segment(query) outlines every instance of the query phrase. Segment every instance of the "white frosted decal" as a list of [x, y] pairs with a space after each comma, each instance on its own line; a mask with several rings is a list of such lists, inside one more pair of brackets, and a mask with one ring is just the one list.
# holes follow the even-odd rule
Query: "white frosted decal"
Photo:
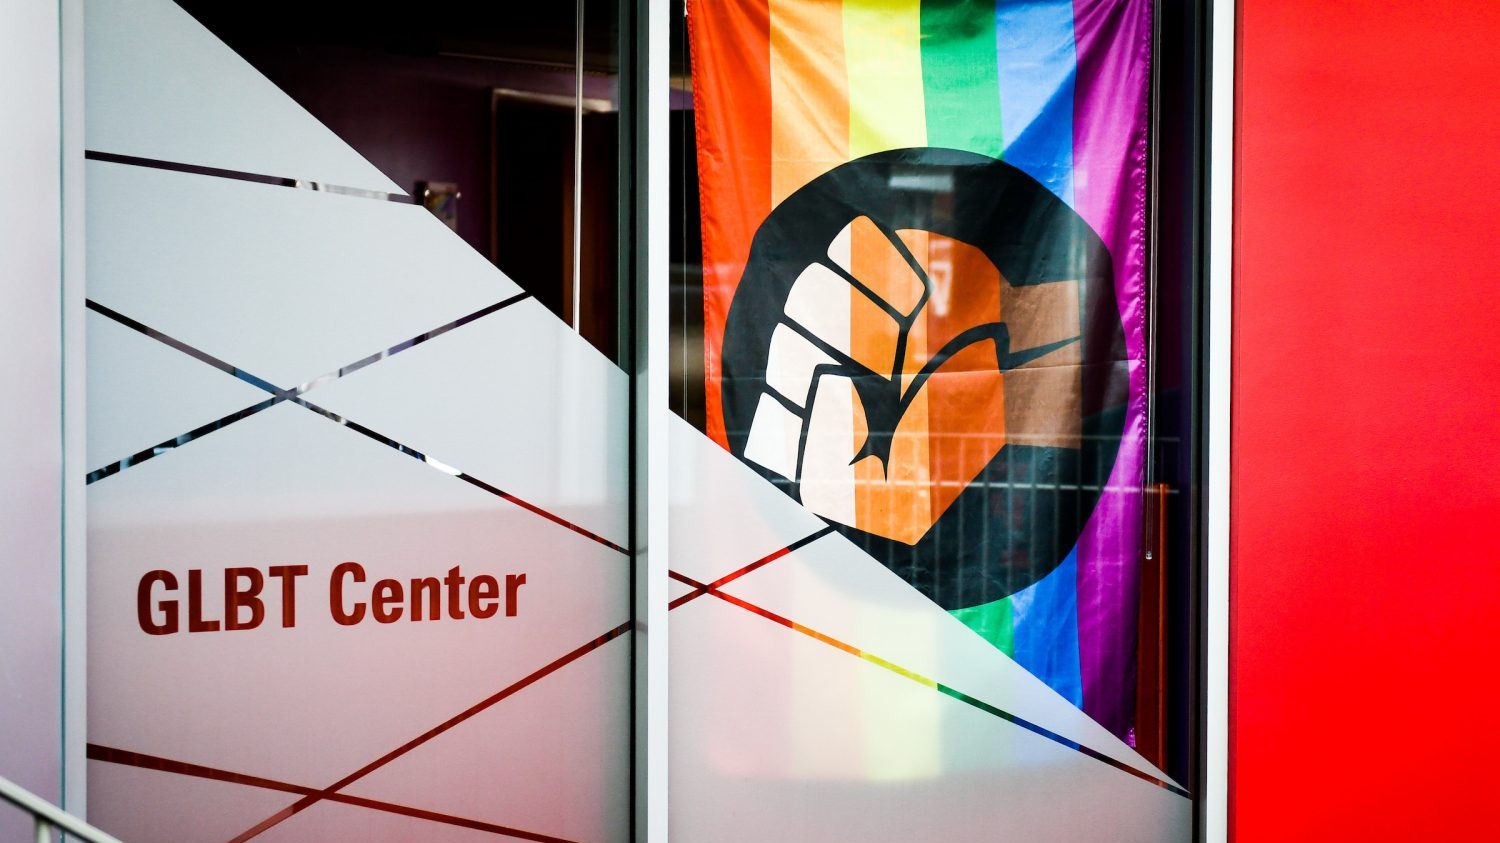
[[389, 193], [405, 192], [171, 0], [88, 0], [84, 3], [86, 107], [85, 144], [92, 151]]
[[293, 803], [299, 797], [295, 794], [198, 777], [185, 777], [176, 773], [97, 761], [90, 764], [88, 819], [93, 825], [108, 829], [123, 841], [174, 840], [226, 841], [247, 827]]
[[749, 467], [711, 441], [675, 415], [669, 419], [670, 513], [670, 556], [674, 570], [707, 583], [826, 527], [821, 519], [790, 501], [786, 495], [766, 482]]
[[917, 681], [716, 598], [704, 596], [672, 612], [672, 733], [669, 739], [673, 836], [692, 841], [851, 840], [903, 843], [915, 840], [1041, 840], [1146, 843], [1186, 838], [1191, 828], [1191, 801]]
[[295, 386], [472, 313], [520, 292], [519, 288], [425, 209], [415, 206], [110, 163], [90, 162], [87, 173], [88, 297], [282, 387]]
[[[683, 589], [673, 592], [670, 762], [674, 829], [690, 839], [841, 839], [888, 840], [984, 838], [1154, 841], [1187, 834], [1192, 806], [1180, 786], [1034, 676], [697, 431], [680, 422], [671, 429], [674, 467], [672, 563]], [[731, 811], [737, 822], [725, 828], [720, 819]], [[719, 583], [707, 594], [693, 583]]]
[[[623, 840], [630, 826], [628, 377], [421, 206], [105, 160], [86, 164], [89, 364], [88, 582], [90, 807], [101, 826], [136, 840], [487, 840], [503, 834], [534, 839]], [[178, 8], [165, 0], [87, 0], [90, 150], [377, 191], [399, 189]]]
[[[479, 715], [451, 722], [476, 706], [502, 719], [518, 710], [535, 720], [522, 696], [494, 698], [562, 658], [567, 662], [549, 675], [561, 678], [594, 720], [607, 725], [622, 718], [628, 686], [616, 670], [584, 662], [615, 647], [628, 619], [628, 558], [617, 551], [302, 407], [285, 402], [233, 426], [90, 485], [90, 691], [100, 703], [91, 706], [89, 740], [95, 745], [323, 789], [443, 724], [456, 740], [472, 740]], [[596, 733], [603, 765], [552, 770], [552, 784], [580, 795], [626, 785], [627, 732]], [[482, 771], [447, 764], [444, 779], [410, 777], [405, 794], [387, 794], [395, 804], [432, 811], [432, 788], [456, 787], [481, 772], [498, 787], [519, 787], [532, 773], [523, 766], [491, 764]], [[248, 606], [228, 606], [227, 576], [237, 568], [258, 570], [265, 583]], [[161, 815], [181, 796], [168, 779], [132, 810]], [[590, 803], [594, 823], [622, 822], [612, 803]], [[153, 570], [172, 574], [173, 583], [150, 580]], [[106, 789], [92, 795], [107, 801], [118, 797]]]
[[356, 419], [390, 437], [564, 517], [623, 545], [628, 535], [627, 513], [620, 503], [627, 497], [628, 376], [537, 303], [528, 299], [311, 392], [308, 397], [336, 413]]
[[87, 466], [92, 471], [131, 456], [269, 398], [264, 391], [224, 373], [106, 317], [90, 311], [86, 317], [88, 378]]

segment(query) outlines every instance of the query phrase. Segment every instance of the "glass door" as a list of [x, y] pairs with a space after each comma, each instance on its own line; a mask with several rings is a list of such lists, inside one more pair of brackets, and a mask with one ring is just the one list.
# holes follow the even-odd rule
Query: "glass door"
[[386, 12], [365, 5], [91, 0], [87, 1], [88, 698], [89, 819], [126, 840], [469, 840], [481, 835], [540, 840], [621, 840], [629, 837], [631, 774], [629, 376], [621, 364], [631, 336], [618, 269], [619, 137], [615, 15], [612, 3], [502, 5], [432, 4]]
[[1154, 5], [1150, 0], [1084, 2], [698, 0], [676, 5], [672, 91], [673, 361], [670, 758], [672, 832], [684, 840], [1189, 840], [1194, 800], [1163, 750], [1165, 573], [1159, 561], [1168, 493], [1150, 453], [1157, 443], [1151, 172]]
[[126, 840], [713, 840], [1188, 839], [1193, 821], [1198, 308], [1192, 195], [1192, 153], [1159, 167], [1198, 125], [1185, 100], [1196, 76], [1161, 84], [1192, 39], [1179, 34], [1168, 51], [1152, 0], [1014, 2], [739, 0], [421, 5], [391, 11], [353, 3], [85, 0], [87, 333], [88, 819]]

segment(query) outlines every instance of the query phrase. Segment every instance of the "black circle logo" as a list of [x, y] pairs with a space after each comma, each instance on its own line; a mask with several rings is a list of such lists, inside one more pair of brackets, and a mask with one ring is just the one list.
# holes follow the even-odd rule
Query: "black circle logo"
[[1071, 208], [1034, 179], [1002, 161], [953, 149], [915, 148], [878, 153], [841, 165], [809, 183], [777, 206], [759, 228], [728, 315], [723, 346], [722, 408], [732, 452], [947, 610], [995, 601], [1024, 588], [1054, 569], [1072, 549], [1110, 474], [1121, 439], [1128, 375], [1110, 258], [1099, 236]]

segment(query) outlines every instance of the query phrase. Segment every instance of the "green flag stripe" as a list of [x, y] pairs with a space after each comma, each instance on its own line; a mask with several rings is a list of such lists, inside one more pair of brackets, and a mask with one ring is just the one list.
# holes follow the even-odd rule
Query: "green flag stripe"
[[953, 615], [1010, 657], [1014, 657], [1014, 647], [1013, 634], [1014, 628], [1012, 599], [1008, 597], [1000, 600], [972, 607], [951, 611]]
[[1000, 158], [1003, 147], [997, 62], [996, 11], [993, 0], [924, 0], [921, 5], [921, 57], [928, 145], [960, 149]]

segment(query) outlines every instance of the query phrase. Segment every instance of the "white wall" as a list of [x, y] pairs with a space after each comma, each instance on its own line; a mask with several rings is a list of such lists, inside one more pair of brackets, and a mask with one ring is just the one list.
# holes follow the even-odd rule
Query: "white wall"
[[[0, 774], [54, 802], [61, 798], [62, 626], [62, 258], [59, 6], [55, 0], [5, 0], [0, 3], [0, 28], [7, 44], [0, 52], [0, 215]], [[0, 840], [28, 839], [30, 822], [18, 811], [0, 802]]]

